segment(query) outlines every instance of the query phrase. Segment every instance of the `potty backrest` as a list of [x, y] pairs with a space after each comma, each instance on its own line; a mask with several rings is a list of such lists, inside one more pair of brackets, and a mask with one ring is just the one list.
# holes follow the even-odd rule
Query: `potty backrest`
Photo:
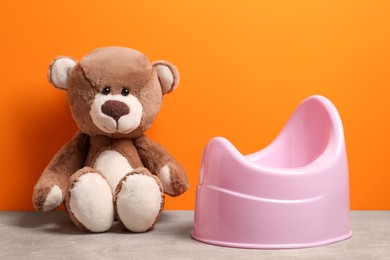
[[336, 109], [330, 101], [321, 96], [311, 96], [302, 102], [295, 111], [286, 125], [277, 138], [269, 146], [259, 153], [251, 155], [247, 158], [261, 165], [270, 167], [287, 168], [303, 167], [312, 163], [327, 150], [333, 150], [344, 143], [343, 134], [339, 133], [342, 128], [340, 117]]

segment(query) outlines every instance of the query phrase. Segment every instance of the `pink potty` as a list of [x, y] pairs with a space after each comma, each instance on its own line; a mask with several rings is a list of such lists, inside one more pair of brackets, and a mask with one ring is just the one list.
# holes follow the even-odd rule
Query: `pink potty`
[[351, 237], [352, 233], [349, 226], [349, 185], [348, 168], [342, 122], [337, 110], [329, 100], [321, 96], [311, 96], [302, 102], [278, 137], [266, 148], [250, 155], [244, 156], [227, 140], [221, 137], [214, 138], [208, 144], [204, 152], [197, 191], [194, 228], [192, 232], [193, 238], [206, 243], [230, 247], [271, 249], [312, 247], [340, 241]]

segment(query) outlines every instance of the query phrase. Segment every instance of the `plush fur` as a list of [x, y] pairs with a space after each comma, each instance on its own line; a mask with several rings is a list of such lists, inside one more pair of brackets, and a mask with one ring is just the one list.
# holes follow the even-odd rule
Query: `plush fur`
[[79, 229], [92, 232], [103, 232], [109, 230], [115, 216], [122, 221], [127, 229], [134, 232], [144, 232], [152, 229], [161, 214], [164, 202], [164, 192], [172, 196], [178, 196], [187, 190], [189, 186], [186, 174], [181, 165], [161, 146], [151, 140], [143, 134], [151, 125], [160, 109], [163, 95], [174, 90], [179, 82], [179, 75], [176, 66], [166, 61], [150, 62], [146, 56], [136, 50], [120, 47], [106, 47], [94, 50], [78, 62], [68, 57], [59, 57], [49, 66], [49, 81], [56, 87], [67, 91], [70, 108], [74, 119], [80, 130], [70, 141], [59, 150], [43, 172], [34, 188], [33, 197], [34, 207], [39, 211], [47, 211], [54, 210], [64, 202], [71, 219]]

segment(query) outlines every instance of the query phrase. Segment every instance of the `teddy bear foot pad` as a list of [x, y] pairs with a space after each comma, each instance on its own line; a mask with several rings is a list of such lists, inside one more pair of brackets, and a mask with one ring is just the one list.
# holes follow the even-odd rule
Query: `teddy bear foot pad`
[[77, 227], [82, 230], [94, 232], [103, 232], [110, 229], [114, 220], [114, 209], [112, 191], [106, 179], [99, 173], [90, 168], [87, 167], [80, 170], [72, 176], [73, 181], [68, 192], [67, 206], [70, 216]]
[[153, 228], [162, 210], [164, 202], [164, 193], [161, 187], [161, 184], [157, 178], [151, 174], [145, 169], [136, 169], [136, 170], [122, 178], [116, 190], [115, 200], [115, 204], [118, 217], [129, 231], [136, 232], [145, 232]]

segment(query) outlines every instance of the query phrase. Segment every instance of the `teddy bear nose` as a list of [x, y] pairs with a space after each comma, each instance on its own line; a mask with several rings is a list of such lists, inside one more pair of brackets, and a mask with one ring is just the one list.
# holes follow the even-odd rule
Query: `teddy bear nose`
[[118, 121], [120, 117], [121, 117], [128, 114], [130, 111], [128, 106], [124, 103], [119, 101], [114, 100], [111, 100], [107, 101], [102, 105], [101, 110], [103, 113], [111, 117], [116, 121]]

